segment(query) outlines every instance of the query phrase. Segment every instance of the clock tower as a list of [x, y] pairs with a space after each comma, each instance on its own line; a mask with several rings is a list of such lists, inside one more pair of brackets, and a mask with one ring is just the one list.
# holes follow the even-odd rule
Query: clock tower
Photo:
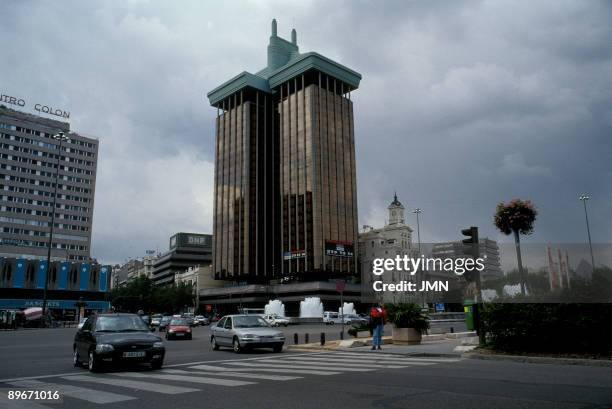
[[403, 225], [405, 221], [404, 214], [405, 209], [401, 202], [399, 202], [397, 198], [397, 194], [394, 194], [394, 199], [388, 207], [389, 214], [388, 221], [388, 225]]

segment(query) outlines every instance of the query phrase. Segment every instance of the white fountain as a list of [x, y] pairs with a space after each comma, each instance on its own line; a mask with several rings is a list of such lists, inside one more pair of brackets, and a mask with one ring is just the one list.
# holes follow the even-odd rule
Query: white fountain
[[323, 305], [319, 297], [308, 297], [304, 299], [306, 300], [300, 302], [300, 309], [299, 318], [322, 318], [324, 309], [323, 310]]
[[339, 314], [350, 315], [356, 315], [356, 312], [354, 308], [354, 303], [344, 303], [343, 306], [343, 308], [339, 308], [338, 312]]
[[266, 315], [270, 314], [274, 314], [283, 317], [285, 317], [285, 307], [283, 303], [279, 300], [271, 300], [264, 306], [264, 311]]

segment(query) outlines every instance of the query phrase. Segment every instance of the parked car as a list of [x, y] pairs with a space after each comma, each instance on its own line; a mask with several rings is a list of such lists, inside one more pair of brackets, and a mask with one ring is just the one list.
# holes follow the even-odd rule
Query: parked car
[[150, 326], [153, 327], [158, 327], [160, 323], [163, 316], [160, 314], [156, 314], [151, 317], [151, 322]]
[[149, 363], [154, 370], [162, 367], [165, 354], [165, 348], [161, 338], [151, 333], [141, 317], [135, 314], [121, 314], [111, 313], [109, 314], [99, 314], [88, 318], [81, 329], [77, 331], [73, 343], [73, 364], [78, 367], [86, 363], [90, 372], [96, 372], [102, 369], [104, 365], [123, 363]]
[[348, 314], [344, 315], [344, 320], [345, 324], [351, 325], [356, 324], [362, 324], [364, 325], [368, 323], [367, 319], [363, 318], [356, 314]]
[[282, 325], [286, 327], [289, 325], [289, 319], [285, 317], [280, 316], [276, 314], [268, 314], [263, 316], [264, 319], [272, 326], [273, 326], [277, 327]]
[[337, 312], [329, 311], [325, 311], [323, 317], [323, 322], [327, 325], [341, 324], [342, 323], [342, 319], [341, 318]]
[[235, 353], [239, 353], [245, 350], [253, 348], [272, 348], [274, 352], [281, 352], [285, 341], [285, 337], [283, 333], [270, 327], [270, 325], [261, 317], [257, 315], [242, 315], [229, 315], [224, 317], [215, 325], [211, 326], [210, 342], [213, 350], [218, 350], [220, 346], [232, 347]]
[[160, 321], [159, 327], [159, 331], [165, 331], [167, 327], [172, 319], [172, 317], [170, 316], [163, 316], [161, 320]]
[[202, 315], [199, 315], [195, 317], [194, 320], [197, 325], [208, 325], [210, 324], [210, 320], [206, 317]]
[[192, 331], [187, 319], [183, 318], [172, 318], [167, 328], [165, 336], [167, 340], [180, 338], [192, 340]]

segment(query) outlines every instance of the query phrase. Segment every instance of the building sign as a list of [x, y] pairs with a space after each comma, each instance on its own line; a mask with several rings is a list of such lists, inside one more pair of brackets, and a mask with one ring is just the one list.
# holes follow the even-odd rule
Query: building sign
[[284, 252], [283, 257], [284, 260], [289, 260], [301, 258], [305, 258], [306, 256], [306, 251], [304, 250], [294, 250], [296, 251]]
[[329, 241], [325, 241], [325, 251], [327, 256], [342, 257], [350, 258], [354, 256], [353, 244], [351, 242]]
[[171, 250], [177, 247], [197, 247], [212, 248], [212, 235], [204, 234], [178, 233], [170, 238], [170, 250]]
[[[33, 109], [41, 113], [52, 115], [68, 119], [70, 118], [70, 112], [55, 108], [45, 104], [37, 103], [33, 105]], [[26, 103], [24, 99], [18, 98], [4, 94], [0, 94], [0, 103], [5, 103], [13, 105], [20, 107], [25, 107]]]

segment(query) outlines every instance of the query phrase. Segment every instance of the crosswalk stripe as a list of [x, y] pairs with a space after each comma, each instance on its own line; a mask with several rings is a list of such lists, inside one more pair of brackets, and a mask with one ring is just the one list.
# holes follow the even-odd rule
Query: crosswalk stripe
[[176, 394], [199, 391], [199, 389], [190, 388], [161, 384], [113, 378], [84, 375], [65, 376], [62, 378], [71, 381], [81, 381], [116, 386], [165, 394]]
[[[340, 356], [353, 357], [363, 359], [374, 359], [398, 362], [411, 362], [415, 361], [428, 362], [442, 363], [451, 362], [457, 362], [461, 360], [460, 358], [452, 358], [430, 357], [412, 356], [392, 355], [384, 353], [366, 352], [361, 353], [341, 352], [334, 352], [329, 354], [329, 356]], [[327, 354], [321, 355], [324, 356], [328, 356]]]
[[155, 379], [186, 382], [193, 383], [208, 384], [233, 387], [236, 386], [240, 386], [256, 384], [256, 382], [243, 381], [228, 379], [210, 378], [210, 377], [170, 374], [154, 373], [156, 374], [133, 372], [128, 372], [124, 373], [117, 373], [116, 375], [123, 377], [140, 378]]
[[[318, 375], [326, 376], [329, 375], [336, 375], [341, 374], [341, 372], [333, 371], [306, 370], [292, 369], [284, 369], [278, 368], [274, 369], [270, 368], [254, 367], [249, 367], [247, 368], [240, 368], [239, 371], [256, 371], [263, 372], [282, 373], [295, 374]], [[207, 370], [220, 371], [224, 371], [233, 372], [239, 368], [230, 368], [220, 367], [208, 365], [197, 365], [190, 367], [190, 369]]]
[[[270, 380], [285, 381], [299, 379], [304, 377], [294, 376], [268, 375], [266, 374], [254, 374], [235, 372], [230, 372], [218, 371], [213, 374], [216, 376], [223, 376], [230, 377], [245, 378], [265, 380]], [[200, 376], [201, 373], [199, 372], [171, 369], [165, 369], [161, 371], [164, 373], [180, 374], [191, 375], [196, 375]]]
[[389, 367], [401, 368], [410, 366], [431, 365], [435, 364], [435, 362], [409, 361], [404, 361], [397, 363], [381, 360], [365, 360], [349, 358], [327, 358], [305, 357], [296, 357], [294, 358], [283, 358], [280, 360], [303, 361], [318, 361], [334, 363], [338, 363], [342, 365], [385, 365], [380, 367], [391, 368]]
[[337, 371], [358, 372], [372, 371], [374, 369], [362, 368], [336, 367], [331, 368], [324, 366], [318, 366], [307, 364], [302, 365], [284, 364], [279, 364], [274, 361], [268, 363], [263, 360], [257, 362], [263, 363], [263, 365], [259, 364], [238, 362], [229, 362], [225, 364], [230, 365], [253, 367], [277, 368], [282, 369], [303, 369], [307, 370], [312, 369], [327, 370], [332, 369]]
[[4, 391], [0, 391], [0, 408], [5, 409], [49, 409], [49, 406], [42, 405], [33, 401], [23, 400], [8, 399], [7, 393]]
[[137, 399], [134, 397], [107, 392], [65, 384], [50, 383], [33, 380], [24, 380], [22, 381], [11, 382], [8, 384], [22, 388], [27, 388], [33, 390], [57, 391], [62, 395], [99, 404], [113, 403], [118, 402]]
[[[279, 360], [275, 362], [282, 363], [302, 364], [311, 365], [324, 365], [333, 366], [354, 367], [358, 367], [380, 369], [399, 369], [408, 367], [413, 365], [409, 364], [395, 365], [390, 365], [386, 363], [366, 362], [363, 363], [354, 361], [344, 361], [332, 360], [314, 359], [292, 358], [288, 358], [286, 359]], [[421, 365], [432, 365], [425, 363], [416, 363], [416, 366]]]

